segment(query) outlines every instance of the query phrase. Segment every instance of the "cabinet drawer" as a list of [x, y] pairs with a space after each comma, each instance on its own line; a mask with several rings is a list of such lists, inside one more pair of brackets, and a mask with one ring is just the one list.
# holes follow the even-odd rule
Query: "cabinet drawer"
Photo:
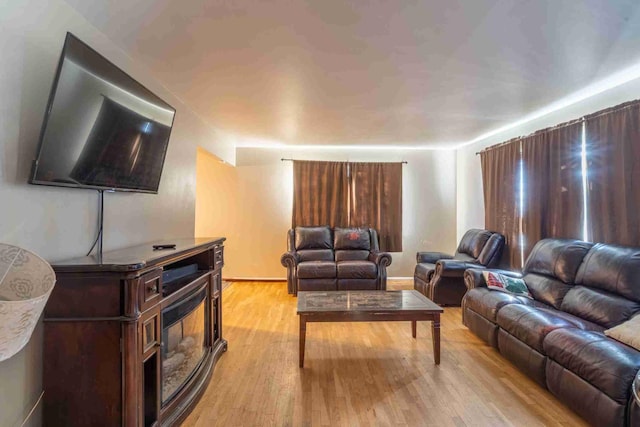
[[143, 311], [160, 301], [162, 293], [162, 269], [156, 269], [140, 277], [141, 310]]

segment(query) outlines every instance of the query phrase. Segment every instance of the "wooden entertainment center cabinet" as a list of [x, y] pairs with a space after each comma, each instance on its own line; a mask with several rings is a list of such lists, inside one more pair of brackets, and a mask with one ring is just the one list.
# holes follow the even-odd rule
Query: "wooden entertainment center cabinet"
[[153, 250], [153, 243], [104, 253], [101, 260], [93, 256], [79, 258], [55, 264], [57, 283], [45, 309], [44, 320], [44, 426], [175, 426], [189, 413], [208, 385], [215, 363], [227, 348], [227, 343], [222, 337], [221, 294], [224, 238], [189, 238], [160, 243], [176, 243], [175, 249]]

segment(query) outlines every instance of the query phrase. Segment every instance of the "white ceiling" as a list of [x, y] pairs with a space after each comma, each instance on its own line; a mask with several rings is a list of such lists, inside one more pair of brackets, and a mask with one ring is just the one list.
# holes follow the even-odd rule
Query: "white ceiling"
[[130, 55], [144, 63], [176, 95], [214, 126], [239, 135], [292, 144], [366, 144], [433, 145], [458, 144], [518, 119], [592, 83], [640, 61], [640, 4], [639, 0], [371, 0], [245, 0], [65, 0]]

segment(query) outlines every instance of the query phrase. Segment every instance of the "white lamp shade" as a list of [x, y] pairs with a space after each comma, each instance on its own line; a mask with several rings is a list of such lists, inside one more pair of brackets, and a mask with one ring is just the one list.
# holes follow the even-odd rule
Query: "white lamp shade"
[[48, 262], [31, 252], [18, 247], [0, 243], [0, 361], [10, 358], [22, 349], [28, 342], [42, 313], [55, 284], [55, 274]]

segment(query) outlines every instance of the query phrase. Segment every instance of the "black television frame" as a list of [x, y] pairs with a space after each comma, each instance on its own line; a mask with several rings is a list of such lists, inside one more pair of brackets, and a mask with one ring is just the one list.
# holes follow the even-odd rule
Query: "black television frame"
[[[36, 156], [32, 163], [28, 184], [93, 190], [113, 192], [130, 192], [137, 193], [158, 194], [158, 192], [166, 160], [166, 156], [177, 112], [175, 108], [126, 72], [72, 33], [67, 31], [63, 46], [58, 62], [55, 75], [50, 92], [40, 133]], [[60, 77], [67, 47], [67, 43], [70, 38], [74, 39], [100, 58], [112, 67], [119, 71], [146, 90], [155, 96], [170, 107], [174, 111], [172, 121], [164, 151], [162, 160], [162, 164], [157, 187], [155, 191], [142, 189], [119, 187], [95, 186], [62, 182], [46, 181], [36, 179], [36, 175], [39, 161], [42, 151], [45, 133], [57, 91]]]

